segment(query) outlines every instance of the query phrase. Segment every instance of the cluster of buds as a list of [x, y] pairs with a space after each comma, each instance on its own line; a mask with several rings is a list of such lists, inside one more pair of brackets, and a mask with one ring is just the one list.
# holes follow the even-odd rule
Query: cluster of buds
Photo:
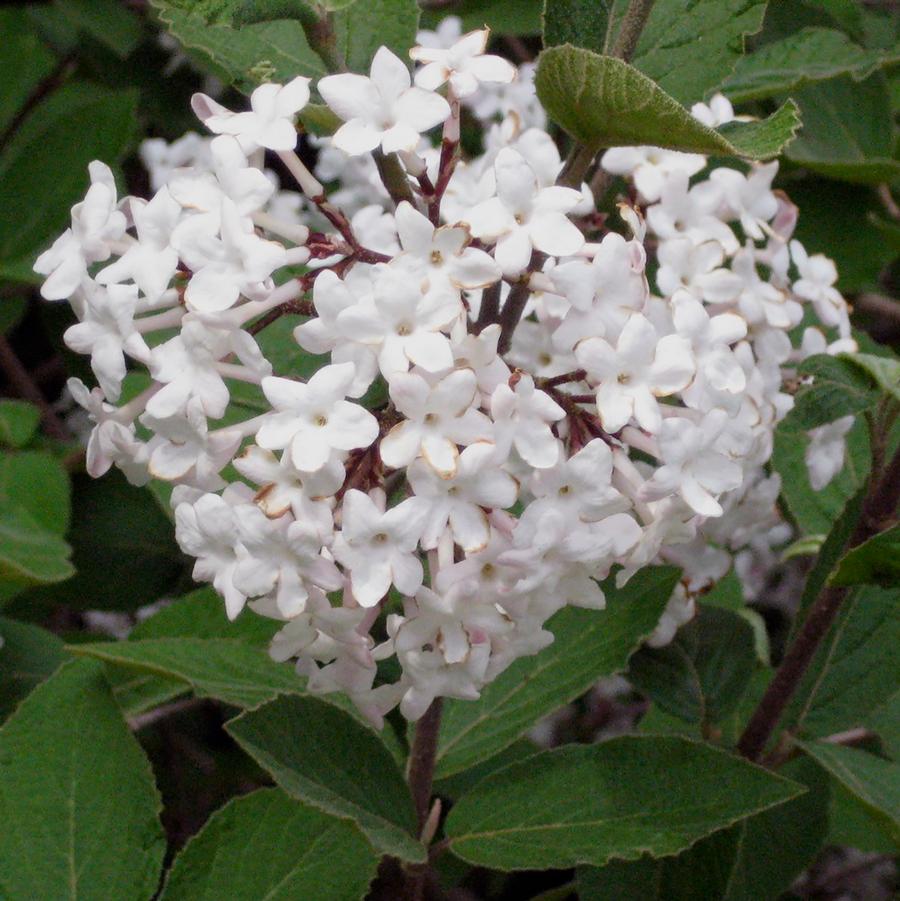
[[[71, 380], [70, 391], [93, 419], [86, 466], [97, 477], [115, 464], [137, 485], [157, 478], [171, 483], [178, 542], [195, 559], [194, 578], [213, 583], [232, 619], [244, 609], [284, 622], [270, 649], [276, 660], [294, 660], [312, 692], [345, 692], [374, 723], [395, 706], [413, 721], [438, 697], [471, 699], [513, 661], [554, 641], [546, 621], [566, 604], [602, 609], [601, 583], [615, 566], [619, 583], [653, 561], [676, 562], [686, 573], [651, 641], [662, 645], [692, 613], [692, 598], [728, 571], [735, 553], [772, 527], [778, 476], [766, 475], [775, 425], [792, 406], [783, 379], [804, 355], [853, 345], [833, 264], [791, 240], [797, 209], [771, 185], [778, 164], [709, 169], [703, 156], [650, 148], [609, 149], [599, 165], [626, 180], [631, 199], [614, 223], [598, 213], [590, 188], [561, 185], [562, 162], [535, 98], [529, 70], [485, 53], [487, 30], [462, 35], [452, 19], [437, 33], [424, 33], [409, 55], [421, 64], [414, 75], [389, 49], [378, 50], [369, 75], [337, 74], [319, 79], [316, 90], [343, 123], [331, 137], [307, 140], [318, 156], [312, 172], [298, 157], [295, 118], [311, 98], [308, 78], [258, 87], [246, 112], [233, 112], [201, 94], [192, 106], [213, 137], [147, 142], [142, 152], [156, 194], [150, 200], [118, 196], [108, 167], [92, 163], [90, 190], [72, 210], [71, 226], [37, 262], [46, 299], [69, 299], [79, 320], [64, 336], [69, 347], [90, 357], [99, 388]], [[293, 316], [294, 362], [309, 354], [330, 356], [307, 380], [266, 358], [266, 328]], [[459, 144], [462, 111], [484, 125], [484, 153], [464, 160]], [[720, 98], [693, 113], [713, 125], [733, 116], [727, 100]], [[834, 435], [813, 460], [820, 485], [834, 468]], [[286, 190], [265, 166], [266, 154], [295, 179], [298, 190]], [[123, 382], [129, 364], [150, 370], [138, 390]], [[648, 253], [657, 264], [652, 286], [646, 274]], [[425, 134], [442, 126], [437, 147]]]

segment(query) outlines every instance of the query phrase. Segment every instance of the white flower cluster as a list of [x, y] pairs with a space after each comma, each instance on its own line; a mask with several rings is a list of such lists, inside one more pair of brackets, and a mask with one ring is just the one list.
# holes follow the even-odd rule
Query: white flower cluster
[[[80, 321], [64, 335], [68, 346], [90, 356], [99, 389], [71, 380], [71, 391], [94, 419], [87, 469], [97, 477], [115, 463], [136, 484], [155, 477], [172, 483], [178, 542], [196, 561], [194, 577], [213, 583], [233, 619], [245, 606], [284, 623], [271, 648], [276, 660], [294, 659], [313, 692], [343, 691], [375, 722], [397, 704], [408, 719], [417, 719], [436, 696], [470, 699], [512, 662], [553, 642], [545, 622], [565, 604], [603, 608], [602, 580], [618, 565], [620, 582], [651, 561], [677, 562], [686, 573], [652, 641], [664, 644], [692, 611], [692, 598], [726, 572], [734, 552], [771, 527], [778, 477], [765, 475], [775, 425], [793, 403], [782, 387], [785, 370], [809, 353], [849, 345], [849, 325], [832, 264], [790, 240], [797, 211], [771, 184], [777, 164], [705, 170], [703, 156], [647, 148], [609, 149], [601, 166], [634, 184], [634, 204], [620, 207], [627, 234], [607, 229], [586, 184], [578, 190], [556, 184], [562, 165], [526, 73], [486, 53], [487, 31], [463, 35], [452, 22], [439, 33], [423, 34], [410, 56], [423, 64], [415, 73], [384, 47], [375, 56], [370, 75], [338, 74], [320, 79], [317, 91], [344, 123], [330, 139], [319, 139], [315, 175], [297, 157], [295, 118], [310, 99], [309, 79], [258, 87], [246, 112], [233, 113], [203, 94], [192, 105], [215, 138], [146, 143], [143, 154], [156, 192], [151, 200], [118, 199], [111, 170], [94, 162], [87, 197], [72, 209], [72, 225], [37, 262], [46, 299], [69, 299]], [[289, 370], [274, 373], [254, 336], [280, 315], [303, 316], [293, 333], [299, 348], [331, 359], [305, 382]], [[461, 104], [485, 126], [484, 154], [460, 159]], [[408, 199], [392, 204], [370, 151], [393, 155]], [[149, 386], [119, 405], [127, 359], [150, 370]], [[261, 414], [240, 422], [228, 405], [238, 384], [257, 395]], [[301, 193], [282, 190], [262, 165], [267, 150], [294, 176]], [[714, 123], [731, 117], [730, 104], [722, 98], [694, 113]], [[796, 349], [788, 335], [807, 315], [832, 334], [810, 327]], [[443, 140], [435, 147], [422, 135], [441, 124]], [[646, 272], [648, 252], [657, 266], [652, 290]], [[328, 197], [319, 179], [339, 182]]]

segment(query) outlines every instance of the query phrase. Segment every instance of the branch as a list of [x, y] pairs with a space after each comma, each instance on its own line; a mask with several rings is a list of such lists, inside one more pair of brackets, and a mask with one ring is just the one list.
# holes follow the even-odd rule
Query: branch
[[[743, 756], [755, 761], [759, 759], [818, 648], [830, 629], [851, 589], [826, 585], [808, 611], [807, 616], [738, 742], [737, 749]], [[898, 449], [881, 478], [872, 472], [859, 521], [844, 549], [845, 552], [861, 544], [879, 532], [885, 522], [895, 514], [900, 497], [900, 449]]]
[[0, 369], [5, 375], [13, 392], [19, 397], [36, 405], [41, 410], [41, 418], [44, 429], [50, 437], [63, 441], [71, 441], [72, 435], [55, 411], [20, 360], [6, 337], [0, 334]]
[[610, 56], [629, 62], [633, 54], [652, 8], [654, 0], [630, 0], [611, 51]]

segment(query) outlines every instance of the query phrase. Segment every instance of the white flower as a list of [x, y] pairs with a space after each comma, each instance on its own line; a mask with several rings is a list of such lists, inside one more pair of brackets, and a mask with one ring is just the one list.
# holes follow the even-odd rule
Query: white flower
[[290, 463], [290, 453], [283, 453], [280, 462], [273, 453], [255, 445], [251, 445], [233, 461], [236, 470], [260, 488], [253, 500], [269, 518], [276, 518], [290, 511], [296, 520], [314, 524], [324, 544], [330, 543], [333, 530], [333, 519], [330, 499], [340, 489], [345, 477], [345, 469], [340, 461], [333, 458], [316, 472], [301, 472]]
[[257, 237], [250, 218], [241, 216], [232, 200], [224, 196], [221, 203], [220, 229], [221, 241], [207, 230], [208, 221], [202, 216], [195, 216], [180, 229], [174, 241], [182, 258], [193, 273], [185, 292], [185, 299], [190, 309], [205, 313], [219, 312], [233, 307], [242, 293], [252, 295], [260, 290], [262, 282], [287, 261], [285, 250], [281, 244]]
[[554, 467], [538, 470], [534, 474], [530, 488], [536, 499], [531, 505], [537, 510], [551, 508], [571, 516], [569, 520], [598, 521], [611, 514], [627, 510], [632, 503], [611, 486], [613, 466], [612, 453], [604, 441], [598, 438], [591, 441], [568, 459], [560, 460]]
[[718, 168], [711, 173], [710, 181], [721, 189], [724, 202], [730, 217], [738, 218], [745, 233], [756, 241], [764, 240], [768, 222], [773, 219], [778, 210], [778, 201], [771, 189], [771, 184], [778, 169], [778, 162], [774, 161], [764, 165], [756, 165], [747, 176], [737, 170], [726, 167]]
[[168, 481], [177, 481], [205, 491], [215, 491], [225, 487], [226, 482], [217, 475], [231, 461], [241, 442], [242, 436], [239, 429], [224, 429], [210, 433], [199, 400], [188, 402], [185, 412], [162, 420], [145, 413], [140, 422], [156, 434], [149, 444], [149, 470], [152, 476]]
[[705, 307], [687, 292], [679, 290], [672, 299], [673, 315], [676, 332], [690, 342], [696, 364], [697, 376], [693, 386], [708, 386], [717, 391], [722, 391], [735, 395], [743, 391], [746, 386], [746, 375], [729, 347], [747, 335], [747, 322], [734, 313], [723, 313], [710, 317]]
[[667, 335], [660, 338], [650, 321], [641, 314], [633, 314], [623, 328], [615, 348], [602, 338], [591, 337], [577, 345], [575, 352], [580, 365], [587, 371], [589, 381], [596, 386], [597, 405], [603, 427], [607, 432], [616, 433], [633, 418], [648, 432], [655, 433], [661, 426], [662, 418], [656, 398], [672, 394], [686, 387], [694, 373], [695, 366], [689, 343], [679, 335]]
[[410, 498], [383, 513], [365, 493], [351, 488], [344, 496], [342, 529], [335, 539], [333, 550], [336, 559], [350, 570], [353, 595], [362, 607], [372, 607], [382, 599], [393, 583], [402, 594], [413, 595], [422, 584], [423, 568], [415, 552], [427, 516], [427, 504], [420, 499]]
[[450, 114], [448, 102], [435, 93], [411, 85], [410, 73], [406, 65], [386, 47], [380, 47], [372, 62], [369, 77], [350, 73], [326, 76], [318, 81], [318, 89], [326, 103], [345, 122], [332, 137], [332, 144], [350, 155], [368, 153], [380, 145], [383, 152], [414, 151], [419, 143], [420, 135], [446, 119]]
[[110, 241], [117, 241], [124, 236], [126, 225], [125, 215], [117, 209], [117, 191], [113, 173], [107, 165], [99, 161], [92, 161], [88, 167], [91, 184], [83, 200], [72, 207], [71, 213], [72, 231], [79, 242], [86, 261], [90, 263], [107, 260], [111, 254]]
[[734, 111], [731, 103], [722, 93], [716, 93], [710, 99], [708, 104], [700, 102], [693, 104], [691, 108], [691, 115], [696, 119], [711, 128], [717, 128], [722, 125], [731, 122], [735, 119]]
[[688, 178], [703, 170], [707, 160], [702, 155], [666, 150], [654, 147], [619, 147], [606, 150], [601, 159], [601, 165], [606, 171], [616, 175], [630, 175], [634, 180], [635, 186], [646, 201], [651, 203], [659, 200], [664, 188], [674, 172], [682, 173]]
[[126, 373], [125, 352], [145, 363], [149, 362], [150, 350], [134, 326], [134, 314], [138, 302], [137, 287], [133, 285], [111, 285], [108, 289], [91, 282], [86, 282], [83, 297], [84, 316], [81, 322], [68, 328], [63, 337], [67, 346], [78, 353], [91, 354], [91, 367], [105, 394], [112, 402], [119, 399], [122, 380]]
[[810, 439], [805, 451], [805, 460], [809, 474], [810, 484], [817, 492], [827, 486], [843, 467], [846, 451], [845, 437], [855, 423], [854, 416], [845, 416], [823, 426], [810, 430], [808, 434]]
[[432, 385], [418, 373], [396, 373], [389, 379], [389, 393], [395, 406], [406, 418], [391, 429], [381, 442], [380, 453], [385, 465], [395, 468], [406, 466], [421, 454], [429, 465], [443, 478], [450, 478], [456, 473], [458, 454], [457, 445], [468, 445], [480, 440], [489, 440], [492, 436], [491, 422], [485, 415], [472, 406], [476, 392], [476, 377], [471, 369], [456, 369]]
[[487, 28], [466, 34], [447, 49], [422, 46], [413, 47], [410, 51], [410, 56], [413, 60], [426, 64], [416, 72], [415, 81], [418, 86], [433, 91], [449, 81], [454, 97], [463, 98], [474, 94], [481, 82], [511, 83], [516, 75], [516, 68], [504, 58], [484, 54], [491, 31]]
[[374, 416], [362, 407], [344, 399], [354, 378], [354, 367], [349, 362], [322, 367], [305, 383], [272, 376], [262, 379], [262, 389], [275, 411], [267, 416], [257, 433], [257, 444], [268, 450], [288, 448], [291, 461], [297, 469], [312, 472], [324, 467], [335, 450], [346, 451], [369, 446], [378, 435], [378, 423]]
[[726, 424], [729, 415], [724, 411], [717, 409], [707, 413], [698, 425], [683, 417], [670, 417], [663, 422], [657, 437], [663, 464], [641, 491], [645, 499], [656, 500], [677, 492], [694, 511], [703, 516], [721, 516], [723, 511], [717, 499], [720, 494], [740, 487], [742, 480], [742, 468], [718, 450], [715, 445]]
[[817, 316], [826, 327], [842, 327], [847, 319], [846, 304], [840, 293], [834, 286], [837, 279], [837, 272], [834, 262], [822, 254], [816, 254], [810, 257], [801, 243], [796, 240], [790, 242], [791, 255], [800, 275], [792, 287], [795, 295], [812, 302]]
[[515, 502], [519, 486], [511, 476], [496, 466], [494, 445], [478, 441], [460, 452], [455, 474], [449, 478], [443, 477], [423, 460], [416, 460], [408, 467], [407, 478], [415, 495], [428, 500], [428, 515], [421, 541], [423, 549], [437, 548], [440, 537], [449, 524], [454, 541], [468, 554], [485, 548], [490, 537], [489, 523], [484, 508], [508, 508]]
[[458, 297], [441, 291], [423, 296], [420, 286], [397, 270], [387, 268], [376, 281], [373, 298], [343, 310], [337, 315], [337, 327], [349, 338], [377, 348], [379, 366], [383, 375], [408, 371], [411, 362], [430, 372], [439, 372], [453, 366], [453, 360], [449, 339], [439, 331], [448, 327], [461, 313], [462, 307]]
[[41, 296], [47, 300], [61, 300], [69, 298], [87, 276], [87, 267], [81, 244], [71, 229], [66, 229], [54, 242], [50, 247], [39, 255], [34, 264], [34, 271], [47, 277], [40, 289]]
[[500, 279], [501, 273], [498, 264], [486, 252], [467, 246], [470, 238], [467, 228], [457, 226], [445, 226], [437, 229], [430, 221], [404, 200], [398, 206], [395, 216], [400, 242], [404, 252], [395, 258], [395, 265], [410, 268], [425, 279], [428, 286], [447, 287], [470, 290], [485, 287]]
[[170, 243], [172, 233], [183, 212], [182, 208], [165, 187], [148, 202], [134, 198], [129, 199], [129, 207], [137, 234], [137, 241], [131, 244], [123, 255], [100, 271], [96, 280], [103, 285], [115, 284], [133, 280], [145, 297], [147, 305], [153, 306], [164, 293], [176, 271], [178, 263], [178, 254]]
[[254, 505], [241, 508], [238, 524], [242, 549], [233, 576], [234, 585], [249, 597], [257, 597], [272, 594], [278, 610], [286, 619], [304, 611], [311, 584], [328, 592], [342, 588], [343, 578], [334, 563], [321, 555], [321, 540], [318, 530], [310, 524], [294, 521], [290, 514], [272, 520]]
[[505, 275], [519, 274], [527, 267], [534, 249], [553, 255], [569, 255], [577, 252], [584, 242], [583, 235], [566, 216], [582, 200], [579, 192], [569, 188], [554, 186], [540, 189], [534, 172], [521, 154], [510, 148], [504, 148], [498, 155], [494, 165], [497, 196], [477, 205], [468, 212], [465, 219], [475, 237], [496, 241], [495, 258]]
[[297, 113], [305, 107], [310, 97], [309, 85], [310, 79], [298, 76], [284, 86], [272, 83], [262, 84], [252, 92], [250, 99], [251, 111], [237, 113], [231, 112], [206, 95], [198, 93], [192, 96], [191, 105], [198, 117], [214, 133], [235, 135], [245, 151], [249, 153], [260, 147], [276, 151], [292, 151], [296, 145], [297, 135], [293, 120]]
[[548, 394], [535, 388], [533, 377], [524, 373], [518, 380], [513, 390], [508, 384], [499, 384], [490, 397], [490, 411], [495, 423], [495, 439], [500, 457], [505, 458], [512, 446], [529, 465], [539, 469], [551, 467], [556, 464], [560, 454], [560, 443], [551, 430], [549, 424], [565, 418], [565, 412]]
[[242, 611], [247, 596], [234, 585], [233, 577], [237, 562], [237, 545], [238, 533], [234, 509], [224, 500], [216, 494], [204, 494], [194, 504], [182, 503], [175, 508], [176, 538], [183, 551], [196, 558], [193, 573], [194, 578], [199, 581], [210, 581], [224, 599], [228, 618], [232, 620]]
[[696, 613], [696, 606], [694, 597], [686, 592], [683, 585], [677, 585], [664, 610], [659, 622], [651, 635], [647, 638], [646, 643], [650, 648], [659, 648], [668, 645], [673, 639], [679, 627], [690, 621]]

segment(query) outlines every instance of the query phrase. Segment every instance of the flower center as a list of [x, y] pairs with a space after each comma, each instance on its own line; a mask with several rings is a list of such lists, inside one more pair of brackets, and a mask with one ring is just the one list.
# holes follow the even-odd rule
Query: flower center
[[319, 427], [323, 427], [327, 425], [328, 420], [326, 415], [319, 413], [314, 419], [314, 424]]
[[406, 336], [410, 335], [413, 331], [411, 327], [408, 323], [399, 323], [396, 328], [396, 334], [400, 336]]
[[443, 261], [443, 257], [440, 251], [434, 249], [431, 253], [430, 258], [432, 265], [440, 265]]
[[383, 532], [379, 532], [374, 535], [372, 539], [373, 543], [380, 544], [385, 544], [388, 540], [388, 535]]

